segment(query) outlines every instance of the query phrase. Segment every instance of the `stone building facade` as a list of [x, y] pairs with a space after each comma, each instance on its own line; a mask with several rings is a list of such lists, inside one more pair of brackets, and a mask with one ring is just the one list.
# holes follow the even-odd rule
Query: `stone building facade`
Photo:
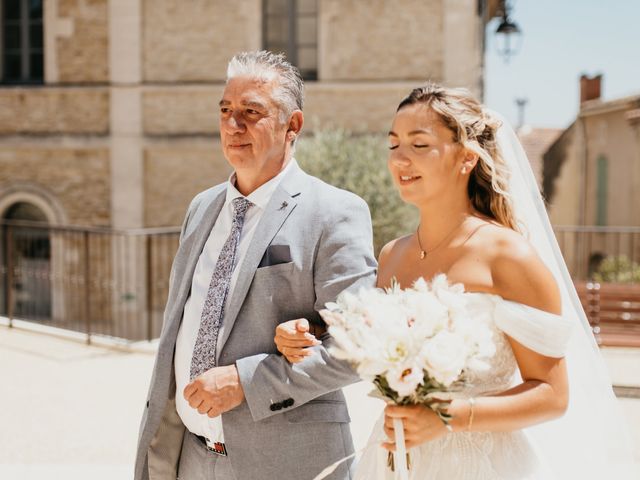
[[[414, 85], [429, 78], [453, 86], [465, 86], [481, 97], [485, 23], [499, 10], [501, 1], [465, 0], [151, 0], [46, 0], [39, 2], [8, 0], [0, 28], [9, 31], [30, 15], [41, 18], [42, 38], [31, 39], [31, 48], [41, 48], [41, 67], [31, 66], [31, 73], [41, 71], [41, 78], [10, 79], [11, 71], [0, 72], [4, 81], [0, 88], [0, 217], [15, 202], [27, 202], [42, 207], [49, 223], [131, 228], [178, 225], [193, 194], [224, 179], [229, 172], [218, 145], [217, 103], [223, 88], [227, 60], [236, 52], [269, 47], [269, 38], [288, 35], [275, 30], [285, 24], [269, 23], [270, 13], [299, 24], [296, 36], [314, 37], [301, 57], [315, 73], [307, 83], [306, 117], [310, 126], [334, 125], [356, 131], [385, 132], [398, 100]], [[1, 46], [5, 60], [15, 53], [9, 44]], [[41, 3], [41, 12], [19, 13], [21, 6], [29, 10]], [[304, 24], [289, 11], [307, 12]]]
[[[398, 101], [412, 88], [428, 78], [452, 86], [465, 86], [481, 97], [483, 92], [484, 29], [487, 22], [503, 7], [503, 0], [3, 0], [0, 7], [0, 220], [33, 220], [59, 226], [103, 227], [127, 233], [96, 231], [82, 234], [75, 230], [25, 231], [0, 227], [0, 315], [47, 319], [48, 323], [74, 329], [78, 328], [132, 338], [158, 335], [170, 263], [177, 238], [140, 237], [133, 229], [179, 225], [194, 194], [226, 179], [230, 172], [219, 145], [217, 104], [224, 88], [227, 61], [238, 51], [265, 49], [284, 51], [306, 76], [305, 131], [329, 125], [357, 132], [386, 132]], [[121, 333], [133, 324], [144, 326], [131, 333]]]
[[[588, 235], [576, 236], [567, 242], [563, 250], [569, 266], [574, 265], [574, 273], [579, 277], [587, 277], [598, 265], [599, 261], [608, 256], [624, 255], [630, 259], [640, 259], [640, 199], [640, 94], [604, 102], [600, 97], [602, 76], [591, 78], [583, 76], [581, 80], [581, 101], [579, 113], [574, 123], [567, 128], [549, 148], [544, 155], [543, 178], [543, 190], [552, 224], [562, 226], [575, 226], [592, 230]], [[617, 228], [618, 232], [606, 232], [609, 227]], [[563, 243], [563, 235], [559, 233], [559, 241]]]

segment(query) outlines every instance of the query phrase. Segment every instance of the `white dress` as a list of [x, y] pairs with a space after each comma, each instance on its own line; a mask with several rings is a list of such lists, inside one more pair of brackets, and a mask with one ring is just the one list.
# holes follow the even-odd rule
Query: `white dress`
[[[554, 478], [526, 431], [522, 430], [508, 433], [476, 432], [457, 432], [449, 434], [410, 450], [411, 464], [409, 479], [414, 480], [549, 480]], [[455, 397], [465, 398], [491, 395], [508, 389], [521, 381], [513, 352], [505, 333], [530, 349], [547, 356], [562, 357], [571, 333], [571, 323], [562, 317], [504, 299], [495, 295], [480, 293], [466, 293], [469, 297], [468, 308], [474, 319], [487, 323], [494, 333], [496, 352], [490, 362], [491, 368], [487, 371], [468, 371], [468, 386]], [[355, 480], [393, 480], [395, 475], [387, 466], [388, 452], [378, 445], [387, 438], [382, 429], [383, 415], [375, 426], [369, 443], [374, 443], [364, 451], [356, 469]]]

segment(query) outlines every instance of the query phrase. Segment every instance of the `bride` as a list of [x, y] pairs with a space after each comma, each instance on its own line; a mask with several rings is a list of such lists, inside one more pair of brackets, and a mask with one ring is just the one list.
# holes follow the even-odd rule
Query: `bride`
[[[377, 287], [389, 287], [394, 278], [405, 288], [421, 277], [428, 280], [444, 272], [451, 283], [463, 283], [474, 317], [492, 327], [496, 349], [489, 371], [467, 371], [467, 387], [451, 399], [447, 409], [452, 418], [446, 425], [432, 410], [423, 406], [386, 406], [358, 463], [356, 479], [391, 479], [394, 475], [387, 463], [388, 451], [395, 451], [393, 418], [401, 418], [411, 459], [410, 479], [564, 479], [629, 478], [631, 454], [607, 375], [558, 248], [527, 160], [514, 132], [496, 116], [482, 107], [466, 90], [450, 89], [431, 83], [416, 89], [399, 104], [389, 135], [389, 170], [403, 200], [418, 207], [421, 221], [415, 233], [391, 241], [380, 252]], [[312, 353], [313, 339], [296, 320], [278, 325], [275, 340], [279, 351], [292, 363], [299, 362]]]

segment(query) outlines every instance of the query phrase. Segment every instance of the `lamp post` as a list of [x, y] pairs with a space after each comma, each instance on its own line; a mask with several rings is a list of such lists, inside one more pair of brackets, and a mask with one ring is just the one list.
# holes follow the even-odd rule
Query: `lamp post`
[[508, 63], [511, 57], [515, 55], [520, 49], [522, 42], [522, 32], [517, 24], [509, 17], [512, 9], [508, 0], [504, 0], [502, 8], [502, 19], [495, 32], [496, 38], [496, 44], [499, 55], [503, 57], [506, 63]]
[[518, 108], [518, 120], [517, 131], [519, 131], [524, 127], [525, 123], [525, 108], [528, 102], [528, 98], [521, 97], [514, 100]]

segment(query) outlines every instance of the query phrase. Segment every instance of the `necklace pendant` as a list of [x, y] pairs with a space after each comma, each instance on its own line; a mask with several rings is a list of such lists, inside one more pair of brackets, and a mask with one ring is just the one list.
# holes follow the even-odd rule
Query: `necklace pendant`
[[421, 250], [420, 253], [420, 259], [424, 259], [426, 256], [426, 252], [423, 250]]

